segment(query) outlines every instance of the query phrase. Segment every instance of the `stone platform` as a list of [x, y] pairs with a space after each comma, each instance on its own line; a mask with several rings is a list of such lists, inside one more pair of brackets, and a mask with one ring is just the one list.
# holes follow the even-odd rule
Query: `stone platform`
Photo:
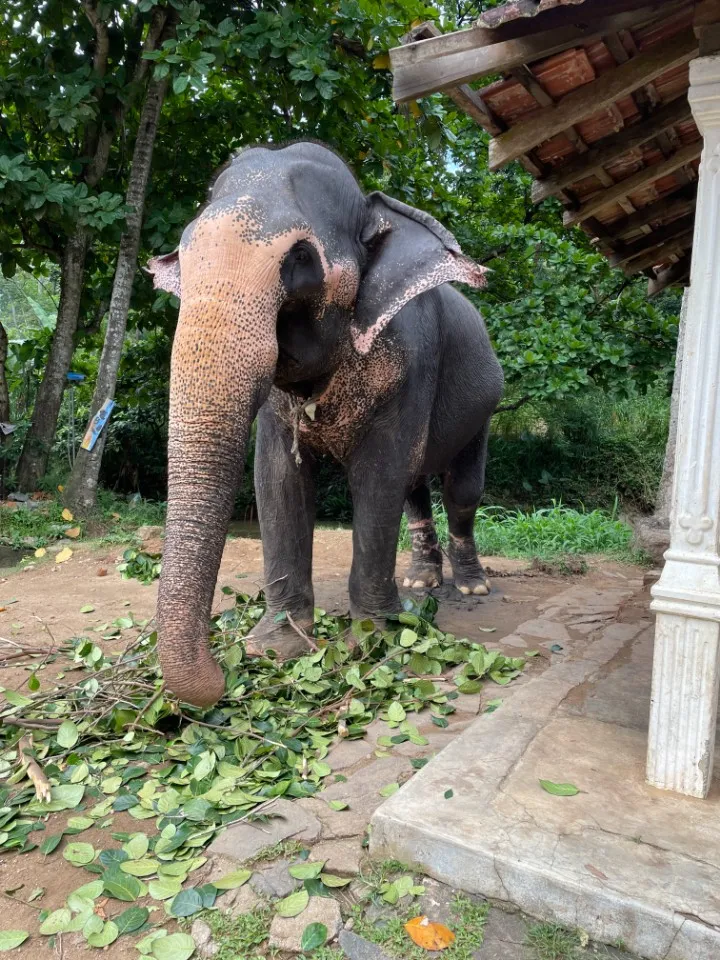
[[[541, 637], [557, 637], [564, 649], [547, 670], [524, 685], [508, 689], [501, 709], [481, 715], [433, 760], [376, 811], [371, 822], [371, 852], [374, 857], [395, 858], [453, 886], [514, 904], [533, 917], [583, 929], [594, 940], [628, 949], [649, 960], [716, 960], [720, 955], [720, 786], [716, 782], [707, 801], [682, 797], [649, 787], [644, 779], [653, 637], [648, 590], [638, 590], [630, 597], [625, 589], [594, 591], [578, 583], [547, 603], [537, 619], [520, 625], [499, 643], [530, 647]], [[554, 796], [542, 790], [539, 779], [578, 786], [577, 796]]]

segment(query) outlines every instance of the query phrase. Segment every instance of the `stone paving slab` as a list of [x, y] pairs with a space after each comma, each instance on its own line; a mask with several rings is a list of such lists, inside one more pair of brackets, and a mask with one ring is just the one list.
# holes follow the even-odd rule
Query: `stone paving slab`
[[[593, 939], [610, 945], [622, 941], [627, 948], [650, 960], [718, 960], [720, 948], [720, 789], [704, 801], [664, 793], [644, 784], [646, 731], [638, 726], [632, 703], [648, 683], [640, 671], [634, 686], [627, 664], [648, 660], [632, 658], [633, 645], [647, 643], [647, 620], [603, 625], [634, 592], [624, 584], [613, 590], [596, 590], [575, 585], [547, 602], [542, 614], [575, 633], [569, 657], [555, 657], [549, 669], [516, 691], [500, 710], [479, 716], [463, 733], [376, 811], [371, 822], [371, 856], [397, 859], [449, 885], [516, 905], [532, 916], [585, 930]], [[613, 703], [615, 722], [603, 722], [597, 695], [611, 689], [614, 672], [622, 677], [629, 718], [625, 724], [620, 700]], [[491, 949], [489, 938], [477, 960], [523, 960], [522, 947], [511, 953], [501, 941]], [[582, 792], [574, 797], [553, 797], [540, 788], [540, 779], [576, 784]], [[577, 629], [591, 615], [597, 618], [587, 635]], [[583, 703], [594, 705], [586, 717]], [[541, 632], [560, 634], [541, 625]]]

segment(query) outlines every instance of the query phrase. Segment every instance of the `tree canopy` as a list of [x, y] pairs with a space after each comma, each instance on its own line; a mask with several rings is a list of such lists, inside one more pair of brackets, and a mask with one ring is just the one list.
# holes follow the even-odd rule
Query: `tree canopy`
[[[82, 227], [87, 241], [72, 365], [87, 377], [78, 390], [78, 414], [87, 413], [102, 342], [118, 247], [128, 211], [125, 198], [144, 87], [150, 75], [169, 82], [158, 130], [141, 240], [140, 263], [175, 246], [182, 229], [204, 197], [213, 172], [233, 151], [252, 143], [310, 137], [331, 145], [348, 161], [365, 189], [381, 189], [436, 216], [455, 233], [467, 253], [492, 268], [486, 289], [470, 294], [483, 312], [506, 375], [508, 401], [565, 399], [597, 386], [610, 394], [627, 395], [669, 378], [673, 363], [679, 298], [673, 291], [650, 304], [643, 279], [631, 281], [608, 265], [580, 230], [564, 230], [557, 200], [531, 205], [529, 176], [516, 165], [497, 175], [487, 172], [487, 135], [439, 94], [407, 108], [392, 103], [388, 51], [414, 23], [435, 18], [445, 30], [469, 22], [483, 4], [446, 2], [435, 8], [414, 0], [332, 0], [327, 4], [273, 0], [168, 0], [111, 0], [44, 4], [8, 0], [0, 16], [0, 261], [5, 280], [0, 288], [0, 320], [9, 331], [12, 416], [22, 425], [13, 447], [16, 454], [33, 417], [33, 399], [46, 366], [67, 243]], [[107, 453], [113, 464], [130, 424], [152, 433], [154, 446], [162, 446], [169, 347], [178, 308], [173, 296], [153, 290], [148, 277], [139, 269], [134, 281], [116, 408]]]

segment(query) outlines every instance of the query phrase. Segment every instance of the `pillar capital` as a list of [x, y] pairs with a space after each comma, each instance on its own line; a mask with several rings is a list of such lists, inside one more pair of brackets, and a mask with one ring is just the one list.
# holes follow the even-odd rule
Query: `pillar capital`
[[692, 60], [689, 68], [690, 86], [688, 93], [688, 100], [698, 127], [703, 134], [707, 135], [708, 130], [714, 127], [720, 127], [720, 54], [702, 57]]

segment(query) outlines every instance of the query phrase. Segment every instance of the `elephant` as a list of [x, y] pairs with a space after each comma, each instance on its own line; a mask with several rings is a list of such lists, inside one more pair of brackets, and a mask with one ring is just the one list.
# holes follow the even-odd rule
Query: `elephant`
[[331, 454], [346, 470], [353, 503], [353, 552], [349, 586], [351, 616], [378, 622], [401, 609], [394, 568], [403, 508], [412, 539], [412, 565], [405, 585], [428, 589], [442, 582], [442, 555], [433, 521], [428, 477], [441, 475], [449, 528], [449, 558], [457, 588], [464, 594], [486, 595], [490, 584], [477, 556], [472, 525], [483, 491], [489, 422], [503, 391], [503, 375], [479, 311], [449, 282], [483, 286], [486, 270], [463, 255], [455, 237], [433, 217], [380, 192], [364, 194], [346, 163], [327, 146], [307, 140], [246, 147], [219, 170], [202, 209], [184, 230], [178, 249], [147, 263], [155, 285], [181, 298], [171, 358], [166, 536], [157, 607], [159, 657], [167, 688], [185, 701], [203, 707], [215, 703], [224, 693], [224, 674], [208, 648], [208, 629], [213, 593], [252, 423], [257, 416], [255, 486], [263, 548], [267, 614], [247, 638], [247, 654], [292, 657], [304, 652], [313, 624], [312, 546], [315, 517], [313, 466], [317, 455]]

